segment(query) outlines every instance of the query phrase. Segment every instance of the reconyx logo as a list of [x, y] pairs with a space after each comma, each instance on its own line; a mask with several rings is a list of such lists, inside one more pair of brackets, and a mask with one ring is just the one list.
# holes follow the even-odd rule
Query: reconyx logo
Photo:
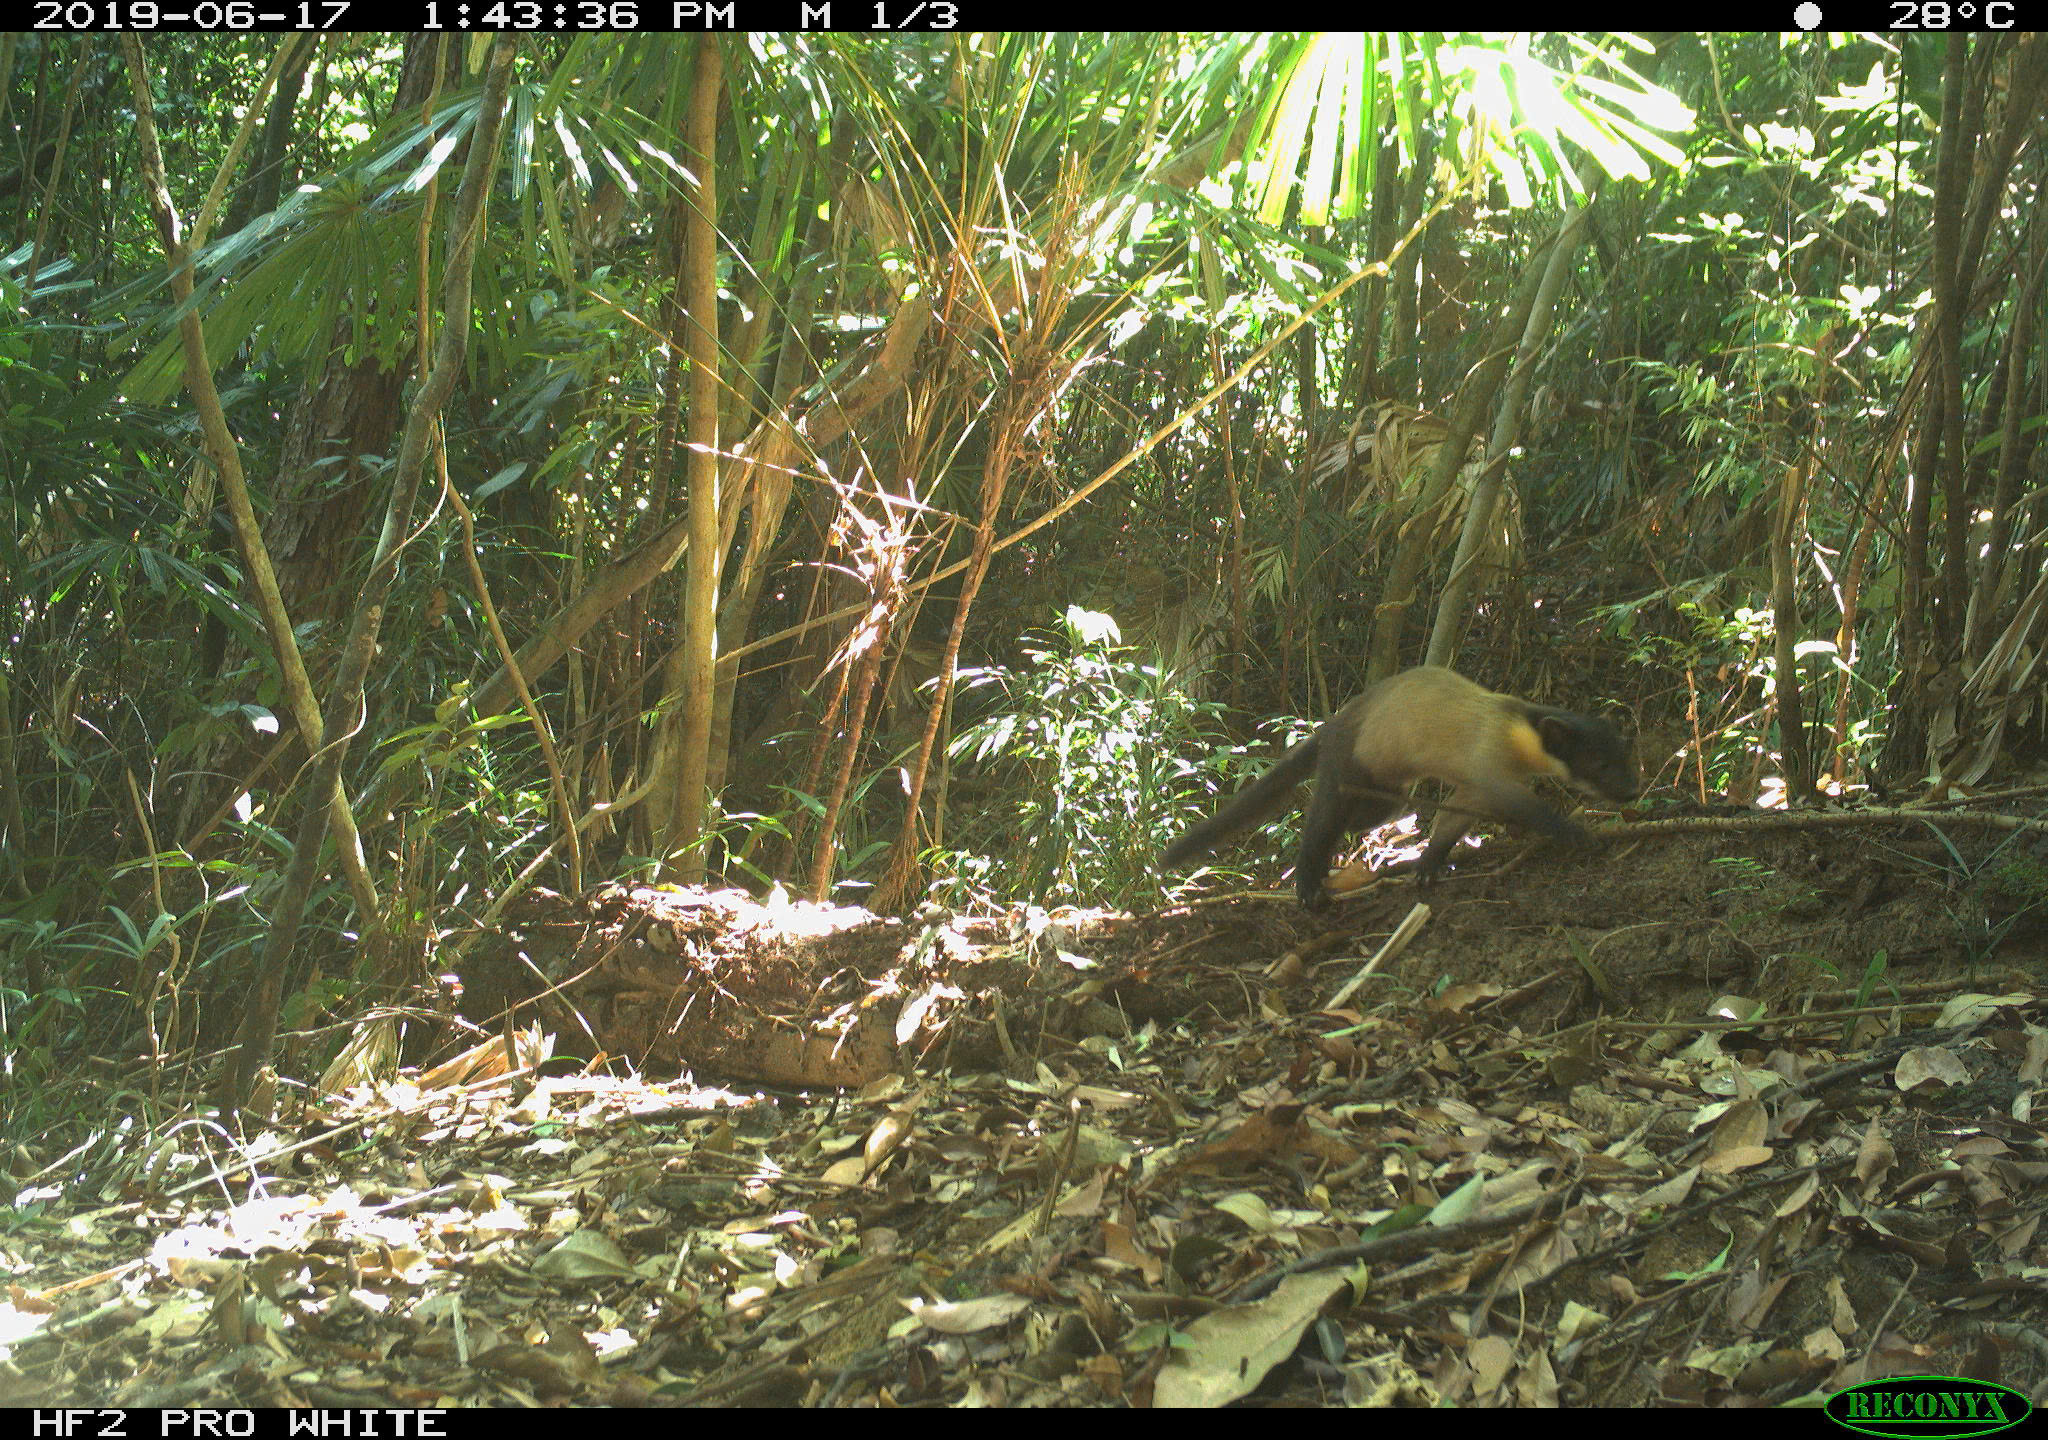
[[1828, 1416], [1846, 1428], [1867, 1436], [1958, 1439], [1991, 1434], [2022, 1422], [2030, 1415], [2031, 1405], [2021, 1392], [1989, 1382], [1950, 1376], [1914, 1376], [1867, 1382], [1834, 1394], [1823, 1407]]

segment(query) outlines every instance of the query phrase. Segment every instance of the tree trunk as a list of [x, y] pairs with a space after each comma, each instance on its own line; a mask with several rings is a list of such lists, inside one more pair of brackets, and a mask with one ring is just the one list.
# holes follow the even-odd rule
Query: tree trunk
[[285, 978], [311, 892], [319, 880], [331, 809], [352, 735], [360, 729], [366, 681], [436, 425], [465, 367], [471, 311], [471, 273], [493, 172], [516, 42], [502, 35], [492, 43], [479, 114], [450, 220], [441, 303], [446, 322], [435, 346], [433, 364], [416, 394], [405, 428], [377, 548], [346, 638], [327, 714], [328, 742], [317, 753], [289, 866], [272, 909], [269, 933], [221, 1088], [224, 1108], [238, 1111], [250, 1096], [259, 1070], [270, 1061]]
[[1401, 632], [1409, 606], [1414, 603], [1417, 584], [1432, 551], [1429, 542], [1434, 512], [1445, 500], [1466, 459], [1470, 444], [1501, 383], [1517, 347], [1508, 337], [1519, 338], [1525, 330], [1547, 267], [1532, 263], [1511, 309], [1500, 317], [1488, 334], [1488, 350], [1462, 386], [1445, 436], [1419, 488], [1383, 588], [1375, 616], [1368, 661], [1367, 683], [1383, 679], [1398, 669]]
[[717, 602], [721, 557], [718, 434], [719, 396], [715, 159], [717, 103], [722, 77], [720, 39], [700, 36], [683, 155], [697, 182], [688, 213], [684, 282], [691, 322], [688, 331], [690, 369], [688, 478], [690, 539], [683, 614], [677, 627], [682, 636], [683, 703], [678, 736], [677, 793], [673, 819], [660, 854], [689, 882], [702, 882], [706, 861], [701, 844], [710, 798], [706, 784], [716, 691]]
[[1557, 295], [1584, 235], [1587, 210], [1594, 196], [1590, 195], [1561, 220], [1540, 271], [1542, 278], [1522, 330], [1513, 371], [1504, 389], [1489, 442], [1491, 460], [1470, 497], [1451, 572], [1443, 588], [1425, 658], [1427, 664], [1449, 667], [1471, 612], [1470, 599], [1478, 576], [1475, 567], [1493, 520], [1508, 457], [1517, 443], [1525, 401], [1534, 375], [1543, 336], [1548, 333]]

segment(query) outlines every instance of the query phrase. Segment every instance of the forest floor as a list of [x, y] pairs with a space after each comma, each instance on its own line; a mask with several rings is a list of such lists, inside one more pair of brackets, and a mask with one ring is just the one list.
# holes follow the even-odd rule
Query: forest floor
[[464, 972], [466, 1014], [522, 1003], [520, 1023], [428, 1071], [306, 1093], [257, 1144], [213, 1150], [166, 1135], [153, 1163], [41, 1207], [0, 1240], [13, 1282], [0, 1403], [55, 1405], [1302, 1405], [1747, 1407], [1807, 1400], [1888, 1375], [1969, 1375], [2043, 1398], [2048, 1352], [2040, 1325], [2048, 1162], [2037, 1102], [2048, 1061], [2041, 926], [1993, 893], [1994, 843], [1897, 823], [1867, 830], [1624, 837], [1578, 852], [1510, 840], [1470, 849], [1437, 886], [1379, 878], [1315, 915], [1282, 893], [1221, 896], [1145, 914], [1063, 912], [884, 920], [858, 910], [713, 892], [614, 886], [584, 897], [535, 896]]

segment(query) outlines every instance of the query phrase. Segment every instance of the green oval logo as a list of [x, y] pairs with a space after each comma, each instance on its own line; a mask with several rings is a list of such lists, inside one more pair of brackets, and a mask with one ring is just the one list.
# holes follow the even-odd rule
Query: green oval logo
[[2023, 1422], [2031, 1412], [2031, 1404], [2022, 1392], [1991, 1382], [1953, 1376], [1911, 1376], [1871, 1381], [1838, 1392], [1826, 1400], [1824, 1413], [1844, 1427], [1864, 1435], [1918, 1440], [1988, 1435]]

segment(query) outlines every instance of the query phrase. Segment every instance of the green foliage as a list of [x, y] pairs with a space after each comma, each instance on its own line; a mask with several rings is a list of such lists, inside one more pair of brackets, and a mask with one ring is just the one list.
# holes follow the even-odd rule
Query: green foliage
[[1818, 892], [1811, 887], [1800, 884], [1763, 862], [1748, 856], [1721, 856], [1709, 861], [1731, 882], [1708, 891], [1715, 898], [1740, 902], [1740, 912], [1752, 916], [1777, 913], [1796, 906], [1811, 905], [1819, 899]]
[[[1859, 979], [1853, 1004], [1857, 1009], [1875, 1003], [1881, 991], [1896, 999], [1898, 992], [1888, 977], [1889, 955], [1887, 948], [1878, 948], [1870, 956]], [[1853, 1024], [1844, 1024], [1844, 1042], [1847, 1042], [1854, 1029]]]
[[1967, 953], [1971, 973], [1987, 961], [2021, 920], [2048, 903], [2048, 871], [2030, 854], [2005, 855], [2008, 850], [2032, 832], [2012, 829], [1988, 853], [1974, 860], [1965, 855], [1933, 817], [1916, 815], [1935, 837], [1945, 856], [1938, 862], [1893, 849], [1889, 852], [1902, 860], [1945, 875], [1949, 889], [1963, 897], [1965, 903], [1944, 906]]
[[1989, 870], [1988, 878], [1991, 888], [1999, 898], [2024, 910], [2036, 909], [2048, 904], [2048, 868], [2036, 855], [2015, 855]]
[[[1446, 126], [1446, 149], [1491, 168], [1512, 205], [1529, 205], [1541, 191], [1584, 190], [1578, 165], [1589, 154], [1609, 175], [1648, 179], [1647, 155], [1671, 165], [1683, 157], [1649, 128], [1684, 132], [1694, 123], [1691, 110], [1669, 92], [1634, 73], [1624, 52], [1650, 48], [1633, 37], [1590, 38], [1557, 33], [1543, 40], [1435, 33], [1322, 32], [1303, 36], [1281, 35], [1243, 42], [1284, 79], [1260, 119], [1264, 145], [1246, 177], [1259, 191], [1259, 216], [1269, 225], [1282, 221], [1298, 185], [1300, 218], [1309, 225], [1361, 215], [1373, 191], [1384, 116], [1400, 139], [1404, 160], [1414, 163], [1426, 119]], [[1469, 98], [1472, 109], [1449, 102], [1453, 95]]]
[[[817, 618], [798, 576], [835, 563], [821, 475], [919, 476], [916, 499], [939, 518], [974, 514], [989, 440], [984, 419], [1015, 358], [1036, 351], [1074, 362], [1011, 519], [1060, 508], [1071, 478], [1098, 472], [1456, 192], [1395, 273], [1362, 281], [1239, 389], [1149, 453], [1085, 506], [999, 555], [965, 639], [1002, 659], [968, 678], [941, 861], [954, 890], [1007, 904], [1025, 895], [1078, 901], [1155, 895], [1152, 857], [1266, 758], [1237, 747], [1166, 665], [1140, 662], [1102, 616], [1073, 608], [1052, 636], [1012, 650], [1024, 616], [1079, 602], [1125, 616], [1140, 637], [1203, 659], [1228, 620], [1247, 693], [1308, 695], [1376, 606], [1367, 550], [1383, 508], [1348, 439], [1384, 403], [1441, 413], [1554, 221], [1551, 204], [1584, 191], [1589, 164], [1656, 185], [1610, 184], [1597, 197], [1573, 291], [1588, 298], [1545, 351], [1517, 489], [1539, 468], [1556, 502], [1523, 510], [1556, 535], [1639, 521], [1662, 588], [1608, 613], [1658, 669], [1680, 666], [1725, 681], [1701, 706], [1713, 781], [1752, 780], [1774, 749], [1770, 619], [1750, 523], [1810, 444], [1820, 458], [1803, 513], [1802, 604], [1811, 635], [1833, 634], [1825, 597], [1853, 527], [1876, 536], [1862, 578], [1865, 655], [1882, 656], [1904, 492], [1883, 417], [1911, 414], [1940, 64], [1933, 49], [1772, 37], [1232, 35], [757, 36], [728, 48], [717, 159], [724, 444], [783, 408], [806, 434], [805, 412], [857, 378], [904, 297], [946, 298], [950, 357], [924, 347], [904, 398], [855, 427], [860, 449], [825, 441], [800, 472], [797, 504], [748, 543], [787, 560], [740, 645]], [[97, 1044], [148, 1002], [140, 993], [177, 950], [190, 1018], [260, 941], [305, 797], [303, 754], [278, 740], [279, 680], [266, 659], [214, 674], [190, 644], [206, 617], [267, 654], [217, 535], [195, 536], [219, 498], [190, 407], [155, 224], [133, 175], [133, 98], [119, 56], [73, 37], [24, 36], [5, 100], [22, 127], [17, 230], [43, 238], [0, 258], [0, 882], [30, 893], [0, 939], [20, 1073]], [[449, 479], [478, 512], [475, 552], [516, 645], [629, 548], [676, 519], [680, 464], [665, 320], [690, 49], [591, 35], [522, 51], [468, 316], [467, 402], [444, 415]], [[346, 367], [413, 364], [421, 284], [438, 297], [446, 235], [420, 221], [446, 215], [478, 113], [477, 71], [451, 75], [430, 114], [393, 102], [407, 38], [334, 37], [297, 90], [274, 190], [239, 189], [195, 262], [203, 322], [260, 519], [299, 544], [300, 582], [338, 585], [341, 605], [293, 593], [294, 618], [319, 688], [377, 521], [396, 446], [311, 403]], [[430, 713], [431, 702], [494, 664], [455, 529], [416, 513], [343, 779], [396, 926], [430, 934], [527, 873], [561, 826], [525, 723]], [[570, 663], [528, 676], [568, 761], [577, 810], [644, 773], [645, 671], [673, 643], [673, 576], [622, 605]], [[188, 37], [150, 50], [173, 195], [189, 222], [247, 107], [271, 37]], [[730, 877], [791, 879], [752, 844], [824, 802], [795, 791], [796, 762], [735, 768], [707, 851]], [[903, 821], [886, 725], [839, 812], [840, 873], [868, 873]], [[1852, 686], [1850, 745], [1872, 744], [1890, 661], [1801, 645], [1804, 677], [1828, 699]], [[758, 655], [734, 700], [735, 734], [802, 703], [770, 691], [816, 678], [780, 653]], [[341, 1010], [365, 991], [344, 966], [294, 970], [288, 1024]], [[1973, 410], [2001, 324], [1970, 322], [1963, 340]], [[618, 874], [639, 817], [591, 844], [586, 879]], [[320, 944], [361, 922], [333, 882], [314, 899]], [[965, 532], [935, 528], [915, 564], [957, 559]], [[320, 454], [288, 465], [295, 425], [317, 419]], [[1604, 539], [1578, 575], [1598, 576], [1615, 549]], [[1650, 132], [1690, 136], [1690, 165]]]
[[1770, 879], [1777, 875], [1773, 869], [1753, 857], [1737, 856], [1714, 857], [1711, 862], [1729, 878], [1730, 884], [1709, 890], [1709, 896], [1718, 897], [1761, 893]]
[[975, 810], [961, 822], [956, 854], [943, 866], [963, 886], [1000, 881], [1002, 895], [1051, 903], [1110, 903], [1149, 891], [1154, 855], [1216, 788], [1219, 704], [1190, 697], [1175, 674], [1134, 657], [1110, 616], [1070, 606], [1053, 634], [1029, 637], [1024, 648], [1030, 664], [1016, 671], [994, 666], [961, 672], [964, 692], [996, 691], [1001, 698], [995, 710], [957, 735], [949, 751], [961, 765], [955, 788], [975, 795]]
[[[0, 1050], [0, 1072], [16, 1102], [46, 1082], [59, 1068], [61, 1054], [75, 1047], [84, 1010], [84, 999], [71, 984], [42, 984], [32, 993], [11, 981], [27, 972], [37, 951], [47, 955], [54, 951], [58, 927], [46, 921], [28, 922], [0, 918], [0, 977], [0, 1030], [5, 1045]], [[19, 1123], [10, 1106], [10, 1124]]]
[[[1716, 720], [1702, 716], [1704, 759], [1708, 789], [1722, 793], [1756, 775], [1759, 757], [1776, 754], [1781, 740], [1774, 698], [1777, 680], [1772, 611], [1743, 605], [1724, 612], [1711, 603], [1704, 584], [1659, 593], [1693, 624], [1689, 642], [1654, 634], [1633, 635], [1634, 659], [1723, 676], [1734, 713]], [[1853, 668], [1845, 664], [1834, 641], [1817, 639], [1795, 645], [1810, 734], [1823, 737], [1837, 686], [1846, 679], [1853, 696], [1852, 720], [1843, 746], [1850, 769], [1859, 771], [1884, 740], [1879, 718], [1890, 673], [1874, 662]], [[1644, 599], [1607, 609], [1609, 625], [1624, 634], [1631, 633]]]

